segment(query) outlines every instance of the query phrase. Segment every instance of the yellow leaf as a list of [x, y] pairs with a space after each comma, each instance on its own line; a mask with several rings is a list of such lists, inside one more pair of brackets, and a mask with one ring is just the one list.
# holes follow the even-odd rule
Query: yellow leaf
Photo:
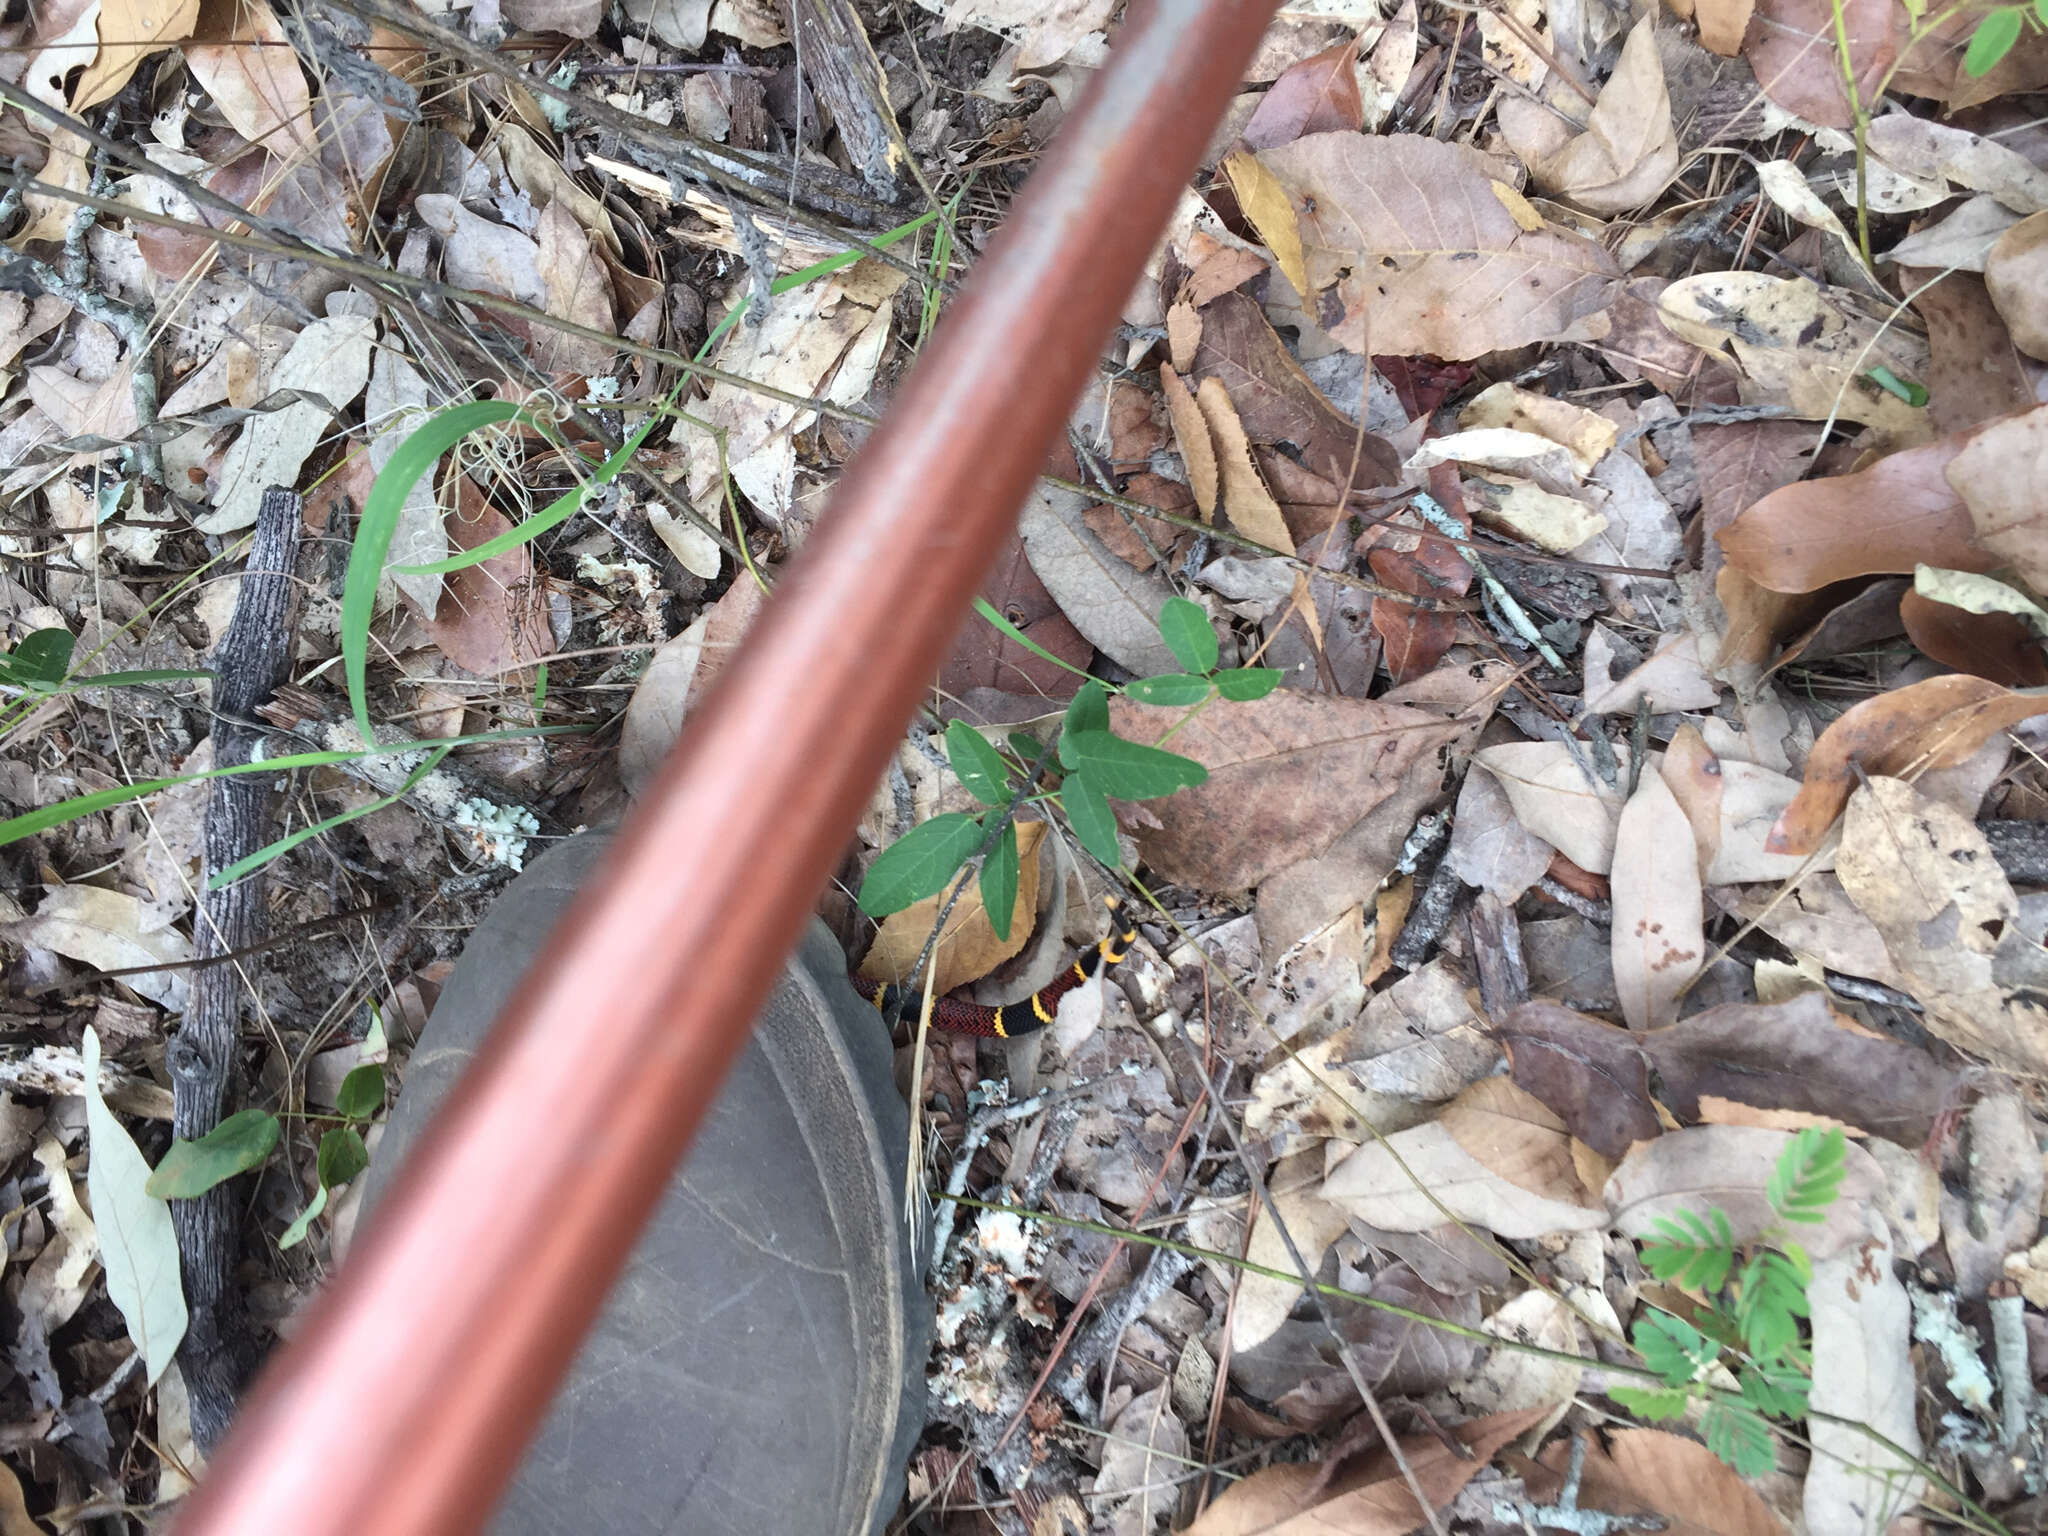
[[1215, 449], [1200, 407], [1173, 367], [1169, 365], [1159, 369], [1175, 439], [1187, 468], [1189, 484], [1204, 521], [1213, 521], [1218, 492], [1218, 468]]
[[1300, 295], [1312, 294], [1296, 211], [1281, 183], [1254, 154], [1240, 150], [1226, 157], [1223, 167], [1243, 213], [1273, 254], [1282, 271]]
[[1252, 458], [1247, 434], [1220, 380], [1212, 377], [1202, 381], [1196, 398], [1215, 444], [1223, 506], [1231, 522], [1247, 537], [1290, 555], [1294, 553], [1294, 544], [1284, 518]]
[[199, 13], [199, 0], [101, 0], [98, 24], [99, 50], [79, 80], [72, 95], [71, 108], [77, 113], [113, 98], [123, 88], [142, 60], [154, 52], [190, 39]]

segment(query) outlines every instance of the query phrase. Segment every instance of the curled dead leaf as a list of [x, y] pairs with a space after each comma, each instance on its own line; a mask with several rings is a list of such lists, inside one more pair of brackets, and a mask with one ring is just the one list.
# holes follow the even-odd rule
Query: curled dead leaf
[[1932, 678], [1867, 699], [1847, 710], [1824, 731], [1809, 754], [1802, 788], [1775, 823], [1765, 844], [1768, 852], [1804, 855], [1813, 851], [1842, 811], [1861, 773], [1896, 774], [1953, 766], [1969, 758], [1996, 732], [2048, 711], [2048, 690], [2013, 690], [1977, 677], [1955, 675]]

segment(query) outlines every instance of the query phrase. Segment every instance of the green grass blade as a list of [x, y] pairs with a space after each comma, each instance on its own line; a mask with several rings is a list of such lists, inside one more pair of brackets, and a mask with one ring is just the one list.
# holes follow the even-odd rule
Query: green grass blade
[[536, 539], [578, 512], [597, 491], [610, 484], [625, 468], [688, 381], [681, 381], [596, 470], [589, 481], [561, 495], [541, 512], [499, 536], [442, 561], [393, 568], [407, 575], [445, 574], [481, 563]]
[[217, 777], [336, 765], [373, 757], [536, 735], [564, 734], [580, 728], [557, 726], [477, 733], [463, 737], [412, 741], [363, 750], [306, 752], [245, 764], [219, 767], [190, 774], [148, 780], [78, 796], [0, 822], [0, 847], [91, 814], [143, 798], [165, 788]]
[[400, 444], [371, 487], [358, 525], [345, 580], [341, 626], [341, 638], [349, 696], [356, 723], [365, 741], [373, 738], [366, 701], [368, 639], [378, 585], [402, 508], [413, 488], [444, 453], [472, 431], [522, 415], [522, 409], [509, 401], [471, 402], [442, 411], [424, 423]]
[[298, 830], [261, 848], [217, 872], [208, 881], [207, 890], [216, 890], [230, 884], [302, 843], [353, 820], [396, 803], [444, 760], [452, 748], [441, 745], [419, 765], [398, 790], [379, 800], [344, 811], [317, 823]]
[[1089, 678], [1090, 674], [1054, 655], [1028, 638], [1013, 624], [983, 598], [977, 597], [974, 602], [975, 611], [994, 628], [1032, 653], [1084, 679]]

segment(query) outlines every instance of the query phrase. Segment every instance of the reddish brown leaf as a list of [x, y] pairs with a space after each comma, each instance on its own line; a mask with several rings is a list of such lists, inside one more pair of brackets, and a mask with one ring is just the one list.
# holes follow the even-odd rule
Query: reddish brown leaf
[[2048, 685], [2048, 658], [2026, 624], [2014, 615], [2002, 613], [1975, 614], [1909, 590], [1899, 600], [1898, 614], [1908, 636], [1923, 653], [1942, 664], [2004, 686], [2024, 688]]
[[1424, 764], [1434, 767], [1436, 747], [1457, 733], [1458, 723], [1409, 707], [1281, 690], [1255, 702], [1215, 704], [1190, 718], [1184, 710], [1148, 708], [1120, 697], [1112, 701], [1112, 722], [1118, 735], [1148, 745], [1178, 725], [1169, 747], [1209, 768], [1208, 783], [1144, 805], [1162, 825], [1134, 829], [1147, 861], [1170, 878], [1204, 890], [1236, 890], [1255, 886], [1266, 874], [1323, 853], [1373, 806], [1393, 795]]
[[1925, 287], [1938, 274], [1922, 268], [1902, 268], [1899, 274], [1928, 330], [1931, 358], [1928, 379], [1930, 421], [1944, 434], [1960, 431], [2033, 405], [2032, 374], [2036, 371], [2021, 354], [1987, 291], [1984, 279], [1973, 272], [1951, 272]]
[[[963, 629], [939, 676], [940, 691], [959, 700], [978, 688], [1034, 696], [1052, 705], [1071, 698], [1079, 681], [1073, 674], [1043, 659], [974, 618]], [[1069, 623], [1026, 561], [1021, 539], [1012, 536], [980, 594], [1034, 642], [1074, 666], [1085, 668], [1093, 657], [1093, 647]]]
[[1810, 991], [1778, 1004], [1726, 1003], [1637, 1038], [1658, 1075], [1660, 1099], [1684, 1122], [1702, 1119], [1702, 1098], [1722, 1098], [1760, 1109], [1794, 1111], [1837, 1119], [1903, 1145], [1918, 1146], [1931, 1134], [1936, 1117], [1953, 1105], [1958, 1075], [1935, 1064], [1925, 1051], [1847, 1026], [1830, 1010], [1823, 992]]
[[1890, 85], [1897, 92], [1942, 101], [1953, 111], [2048, 85], [2048, 35], [2033, 28], [2023, 28], [2015, 45], [1998, 64], [1981, 76], [1972, 77], [1962, 66], [1968, 43], [1985, 12], [1977, 9], [1959, 9], [1939, 11], [1939, 19], [1923, 38], [1903, 48], [1903, 57]]
[[[1232, 291], [1221, 296], [1203, 310], [1203, 331], [1196, 357], [1195, 380], [1219, 379], [1252, 441], [1258, 445], [1292, 444], [1305, 467], [1333, 484], [1343, 484], [1349, 474], [1352, 489], [1399, 483], [1400, 457], [1380, 436], [1360, 432], [1307, 377], [1267, 320], [1258, 303], [1245, 293]], [[1296, 530], [1299, 537], [1321, 529]]]
[[[1419, 537], [1384, 526], [1374, 531], [1380, 542], [1370, 549], [1367, 561], [1378, 580], [1397, 590], [1435, 598], [1462, 596], [1469, 587], [1473, 570], [1447, 541], [1439, 537]], [[1374, 602], [1370, 619], [1383, 640], [1388, 672], [1396, 686], [1433, 669], [1455, 639], [1458, 615], [1455, 611], [1424, 608], [1384, 599]], [[1469, 530], [1454, 464], [1443, 464], [1430, 469], [1430, 486], [1444, 507]], [[1413, 542], [1414, 548], [1403, 548], [1392, 541]]]
[[1912, 572], [1919, 563], [1977, 572], [1989, 572], [1998, 562], [1974, 545], [1970, 513], [1942, 472], [1966, 444], [1961, 435], [1887, 456], [1859, 473], [1802, 482], [1771, 493], [1747, 509], [1717, 536], [1728, 561], [1759, 586], [1781, 593], [1805, 592], [1855, 576]]
[[1651, 1098], [1646, 1063], [1640, 1043], [1645, 1037], [1586, 1016], [1547, 999], [1536, 999], [1519, 1006], [1499, 1022], [1500, 1039], [1507, 1050], [1514, 1082], [1548, 1106], [1576, 1136], [1604, 1156], [1618, 1160], [1635, 1141], [1650, 1139], [1663, 1132]]
[[[546, 618], [545, 576], [534, 573], [530, 545], [523, 545], [485, 561], [447, 574], [439, 602], [428, 628], [437, 647], [456, 665], [479, 675], [501, 674], [532, 663], [553, 649]], [[452, 551], [468, 551], [511, 530], [513, 525], [488, 502], [483, 492], [466, 476], [457, 476], [458, 506], [443, 519]]]
[[[1807, 120], [1830, 127], [1847, 128], [1852, 121], [1836, 47], [1834, 19], [1830, 0], [1758, 0], [1742, 49], [1764, 94], [1779, 106]], [[1877, 98], [1880, 81], [1898, 55], [1904, 11], [1891, 0], [1843, 0], [1844, 19], [1861, 101], [1867, 105]]]
[[1268, 149], [1312, 133], [1341, 130], [1358, 131], [1363, 127], [1363, 109], [1354, 73], [1358, 55], [1358, 38], [1347, 41], [1291, 66], [1280, 76], [1260, 102], [1243, 131], [1243, 142], [1252, 149]]
[[[1389, 1455], [1382, 1452], [1353, 1470], [1329, 1479], [1313, 1464], [1280, 1464], [1267, 1467], [1226, 1490], [1187, 1531], [1184, 1536], [1405, 1536], [1426, 1520], [1403, 1476]], [[1495, 1414], [1451, 1430], [1460, 1444], [1455, 1451], [1437, 1436], [1414, 1437], [1401, 1442], [1404, 1457], [1433, 1509], [1441, 1509], [1511, 1440], [1550, 1414], [1551, 1405]]]
[[1878, 695], [1852, 707], [1827, 727], [1809, 754], [1802, 789], [1778, 819], [1765, 845], [1770, 853], [1811, 854], [1842, 811], [1857, 782], [1857, 769], [1871, 775], [1898, 775], [1954, 765], [1973, 755], [1994, 733], [2048, 710], [2048, 693], [2018, 692], [1972, 676], [1940, 676]]

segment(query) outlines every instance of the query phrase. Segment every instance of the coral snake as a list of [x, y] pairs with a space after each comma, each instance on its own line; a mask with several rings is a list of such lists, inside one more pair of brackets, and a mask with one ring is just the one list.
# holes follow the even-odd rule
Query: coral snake
[[[1126, 926], [1119, 911], [1112, 909], [1112, 932], [1089, 951], [1082, 953], [1053, 981], [1024, 1000], [992, 1008], [951, 996], [935, 999], [931, 1022], [935, 1028], [987, 1038], [1014, 1038], [1040, 1030], [1052, 1022], [1063, 994], [1124, 958], [1136, 936], [1135, 926]], [[916, 1016], [919, 999], [915, 988], [855, 976], [851, 978], [854, 988], [888, 1018]]]

